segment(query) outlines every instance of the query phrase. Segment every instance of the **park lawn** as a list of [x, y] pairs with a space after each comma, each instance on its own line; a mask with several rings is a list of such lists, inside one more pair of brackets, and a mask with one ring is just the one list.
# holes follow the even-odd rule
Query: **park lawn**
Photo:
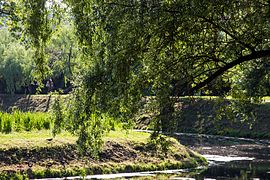
[[130, 131], [112, 131], [105, 136], [104, 141], [104, 146], [99, 159], [94, 159], [86, 155], [81, 155], [76, 146], [77, 137], [67, 132], [63, 132], [52, 139], [52, 133], [48, 130], [41, 131], [19, 132], [8, 134], [0, 134], [0, 175], [1, 179], [9, 179], [14, 176], [24, 176], [28, 178], [41, 178], [86, 175], [91, 174], [112, 173], [123, 172], [146, 171], [155, 170], [174, 169], [190, 167], [194, 167], [207, 164], [206, 160], [201, 156], [182, 145], [177, 140], [168, 137], [164, 137], [170, 145], [166, 152], [156, 147], [157, 149], [153, 148], [153, 144], [149, 143], [149, 133]]

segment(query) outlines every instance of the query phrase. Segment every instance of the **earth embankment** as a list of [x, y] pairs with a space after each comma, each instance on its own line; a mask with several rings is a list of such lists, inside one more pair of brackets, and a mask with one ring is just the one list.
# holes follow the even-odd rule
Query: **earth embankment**
[[[0, 94], [0, 110], [4, 111], [9, 112], [15, 109], [22, 111], [46, 112], [49, 110], [56, 96], [57, 95], [18, 95], [16, 94], [14, 95]], [[61, 96], [66, 97], [65, 95], [61, 95]]]

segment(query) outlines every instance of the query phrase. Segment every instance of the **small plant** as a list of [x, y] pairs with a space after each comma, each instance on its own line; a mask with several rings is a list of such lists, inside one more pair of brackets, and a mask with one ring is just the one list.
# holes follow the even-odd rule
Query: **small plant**
[[18, 132], [21, 132], [19, 131], [23, 130], [22, 123], [21, 124], [22, 117], [22, 113], [20, 111], [16, 110], [11, 114], [13, 114], [15, 125], [14, 130]]
[[148, 147], [157, 153], [167, 154], [170, 148], [171, 142], [170, 140], [169, 140], [164, 136], [160, 134], [159, 134], [154, 137], [156, 138], [150, 138], [149, 142], [148, 143]]
[[31, 121], [28, 113], [24, 118], [24, 122], [23, 120], [24, 124], [24, 127], [26, 131], [30, 131], [31, 130], [31, 126], [30, 121]]
[[60, 133], [63, 125], [64, 119], [64, 112], [63, 108], [61, 104], [62, 104], [60, 97], [58, 96], [55, 100], [54, 104], [53, 105], [53, 116], [54, 114], [53, 122], [54, 126], [52, 132], [53, 136], [56, 137], [54, 136], [57, 136], [55, 135]]
[[2, 132], [8, 134], [6, 133], [10, 133], [12, 130], [12, 120], [9, 116], [5, 115], [7, 116], [3, 116], [6, 117], [4, 123], [3, 121], [3, 125]]

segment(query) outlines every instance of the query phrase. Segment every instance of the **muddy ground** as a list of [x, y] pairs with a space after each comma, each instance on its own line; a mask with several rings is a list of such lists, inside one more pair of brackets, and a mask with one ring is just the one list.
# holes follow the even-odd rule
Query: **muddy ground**
[[229, 137], [217, 136], [206, 135], [188, 134], [177, 135], [177, 138], [180, 139], [180, 143], [187, 146], [193, 150], [199, 152], [200, 154], [211, 155], [227, 156], [232, 157], [244, 157], [255, 158], [255, 161], [266, 161], [270, 162], [270, 140], [265, 140], [267, 139], [261, 140], [256, 139], [240, 138]]

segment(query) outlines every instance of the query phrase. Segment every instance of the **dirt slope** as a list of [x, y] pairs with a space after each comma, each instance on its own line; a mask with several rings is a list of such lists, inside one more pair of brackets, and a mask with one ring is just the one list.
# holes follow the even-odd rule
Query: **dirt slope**
[[7, 111], [12, 111], [12, 109], [18, 109], [22, 111], [32, 111], [45, 112], [49, 110], [56, 96], [52, 95], [12, 95], [0, 94], [0, 110]]

